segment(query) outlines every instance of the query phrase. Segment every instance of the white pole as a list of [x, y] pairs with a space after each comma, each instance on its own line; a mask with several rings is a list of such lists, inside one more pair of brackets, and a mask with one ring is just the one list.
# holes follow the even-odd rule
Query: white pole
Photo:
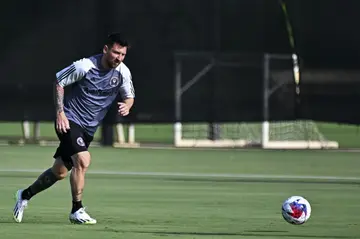
[[22, 127], [23, 135], [24, 139], [28, 140], [30, 137], [30, 125], [29, 121], [23, 121], [22, 123]]
[[175, 78], [174, 76], [175, 84], [175, 118], [176, 122], [174, 125], [174, 142], [175, 148], [181, 142], [182, 136], [181, 131], [182, 133], [181, 122], [181, 97], [182, 93], [181, 80], [181, 60], [176, 58], [175, 63]]
[[264, 121], [262, 124], [262, 146], [264, 147], [268, 144], [269, 140], [269, 123], [268, 121]]
[[174, 125], [174, 145], [177, 146], [178, 146], [182, 139], [182, 124], [180, 122], [176, 122]]
[[264, 80], [263, 85], [263, 115], [262, 134], [262, 138], [261, 143], [263, 148], [265, 148], [269, 141], [269, 97], [270, 97], [269, 93], [270, 89], [269, 88], [270, 61], [270, 57], [269, 53], [264, 55], [264, 59], [263, 80]]
[[135, 142], [135, 128], [134, 124], [130, 124], [128, 130], [128, 143], [130, 144], [134, 144]]
[[119, 123], [116, 126], [117, 137], [118, 139], [118, 143], [121, 144], [125, 143], [125, 138], [124, 133], [123, 124]]

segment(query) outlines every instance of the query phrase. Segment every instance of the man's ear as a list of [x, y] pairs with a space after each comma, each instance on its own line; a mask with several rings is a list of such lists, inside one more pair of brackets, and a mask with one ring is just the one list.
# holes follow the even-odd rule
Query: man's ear
[[109, 51], [109, 47], [106, 45], [104, 45], [103, 50], [104, 55], [105, 54]]

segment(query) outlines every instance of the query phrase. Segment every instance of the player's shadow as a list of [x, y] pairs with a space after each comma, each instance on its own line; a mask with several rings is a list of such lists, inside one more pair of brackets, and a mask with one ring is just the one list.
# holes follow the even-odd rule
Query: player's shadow
[[[170, 236], [171, 235], [177, 235], [198, 236], [229, 236], [250, 237], [267, 237], [272, 236], [270, 237], [287, 238], [291, 237], [296, 238], [320, 238], [349, 239], [359, 239], [355, 237], [341, 236], [319, 235], [294, 235], [283, 233], [285, 234], [279, 234], [279, 232], [260, 232], [260, 231], [256, 233], [244, 232], [246, 233], [236, 233], [214, 232], [152, 232], [153, 234]], [[144, 233], [150, 233], [148, 232], [141, 232]]]
[[[286, 184], [290, 183], [299, 184], [327, 184], [350, 185], [360, 185], [360, 181], [356, 180], [357, 181], [345, 180], [338, 180], [334, 179], [330, 180], [310, 179], [294, 179], [283, 177], [285, 178], [233, 178], [229, 178], [223, 177], [225, 178], [207, 177], [181, 177], [173, 176], [151, 175], [126, 175], [126, 179], [149, 180], [170, 181], [193, 182], [198, 182], [221, 183], [267, 183], [271, 184], [276, 183], [281, 183]], [[113, 175], [99, 174], [97, 175], [93, 174], [90, 176], [103, 179], [112, 179], [115, 177], [124, 177], [124, 175]], [[1, 173], [0, 176], [1, 179]]]
[[[0, 225], [3, 224], [25, 224], [29, 225], [34, 224], [38, 225], [38, 224], [59, 225], [71, 225], [69, 221], [67, 224], [68, 219], [62, 220], [46, 220], [43, 218], [28, 218], [21, 223], [16, 223], [13, 218], [5, 217], [7, 218], [0, 218]], [[49, 219], [48, 217], [47, 219]]]
[[329, 180], [314, 180], [306, 179], [308, 180], [294, 179], [275, 179], [247, 178], [213, 178], [168, 178], [165, 180], [174, 181], [196, 182], [202, 182], [223, 183], [281, 183], [288, 184], [286, 183], [307, 184], [330, 184], [351, 185], [360, 185], [360, 181], [351, 181]]
[[[288, 232], [283, 230], [284, 234], [277, 234], [281, 231], [277, 231], [277, 233], [275, 231], [259, 230], [253, 230], [255, 231], [247, 230], [249, 231], [244, 231], [244, 233], [241, 233], [241, 236], [244, 236], [253, 237], [251, 236], [258, 237], [264, 236], [268, 237], [269, 236], [283, 238], [281, 237], [289, 238], [287, 237], [300, 238], [321, 238], [328, 239], [326, 238], [343, 239], [358, 239], [358, 237], [352, 236], [344, 236], [324, 235], [301, 235], [297, 234], [297, 235], [292, 234], [288, 234]], [[269, 234], [264, 234], [267, 233]]]

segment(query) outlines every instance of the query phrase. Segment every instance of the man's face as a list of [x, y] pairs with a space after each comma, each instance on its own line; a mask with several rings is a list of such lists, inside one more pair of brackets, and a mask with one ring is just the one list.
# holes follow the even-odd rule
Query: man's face
[[106, 63], [109, 68], [116, 68], [124, 59], [126, 55], [127, 51], [127, 47], [124, 47], [116, 43], [115, 42], [111, 48], [109, 48], [106, 44], [104, 47], [103, 51], [105, 58]]

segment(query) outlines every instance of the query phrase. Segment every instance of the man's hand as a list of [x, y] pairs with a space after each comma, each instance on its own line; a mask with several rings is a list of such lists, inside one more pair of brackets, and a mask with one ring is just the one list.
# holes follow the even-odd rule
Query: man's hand
[[61, 112], [57, 114], [56, 123], [56, 130], [60, 133], [66, 133], [70, 128], [69, 122], [64, 112]]
[[121, 116], [127, 116], [129, 114], [130, 108], [128, 104], [121, 102], [119, 102], [118, 105], [118, 111]]

